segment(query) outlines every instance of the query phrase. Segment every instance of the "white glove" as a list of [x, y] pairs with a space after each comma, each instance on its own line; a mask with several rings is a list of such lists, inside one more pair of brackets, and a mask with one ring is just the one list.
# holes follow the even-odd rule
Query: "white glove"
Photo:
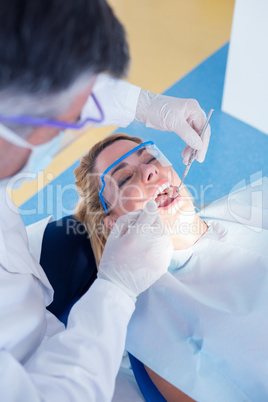
[[164, 230], [157, 209], [156, 203], [152, 200], [149, 200], [144, 209], [132, 212], [119, 218], [114, 226], [108, 239], [100, 262], [98, 273], [98, 277], [112, 282], [123, 290], [135, 301], [137, 296], [148, 288], [166, 272], [170, 263], [173, 250], [173, 246], [171, 241], [168, 236], [164, 234]]
[[182, 153], [183, 163], [187, 164], [188, 160], [193, 149], [197, 150], [195, 158], [200, 162], [204, 161], [210, 138], [210, 127], [209, 125], [201, 141], [200, 135], [206, 120], [206, 115], [195, 99], [184, 99], [155, 94], [142, 89], [138, 101], [135, 119], [142, 122], [148, 127], [154, 128], [160, 130], [174, 132], [180, 136], [182, 140], [188, 144], [184, 149]]

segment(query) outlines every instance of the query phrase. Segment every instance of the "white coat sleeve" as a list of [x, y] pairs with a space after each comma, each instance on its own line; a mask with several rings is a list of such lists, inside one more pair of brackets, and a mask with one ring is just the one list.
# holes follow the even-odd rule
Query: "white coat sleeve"
[[[114, 125], [124, 127], [128, 126], [135, 118], [137, 104], [141, 88], [122, 80], [116, 79], [110, 76], [100, 73], [93, 88], [93, 92], [102, 107], [104, 114], [104, 122], [95, 125], [103, 126]], [[88, 117], [98, 117], [99, 115], [91, 96], [89, 97], [82, 111], [81, 116], [82, 121]]]
[[[12, 354], [2, 348], [0, 354], [1, 394], [7, 402], [20, 400], [53, 402], [64, 401], [111, 401], [113, 396], [115, 381], [124, 349], [127, 325], [134, 309], [134, 304], [128, 296], [114, 285], [105, 280], [97, 279], [90, 289], [76, 304], [70, 312], [67, 328], [44, 338], [42, 344], [25, 365], [20, 364]], [[55, 317], [50, 315], [53, 321]]]

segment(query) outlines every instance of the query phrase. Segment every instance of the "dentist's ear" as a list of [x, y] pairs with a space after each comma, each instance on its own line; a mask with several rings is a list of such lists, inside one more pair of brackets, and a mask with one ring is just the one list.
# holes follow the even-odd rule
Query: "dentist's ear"
[[107, 228], [111, 230], [112, 230], [117, 220], [117, 218], [113, 215], [107, 215], [104, 219], [104, 223]]

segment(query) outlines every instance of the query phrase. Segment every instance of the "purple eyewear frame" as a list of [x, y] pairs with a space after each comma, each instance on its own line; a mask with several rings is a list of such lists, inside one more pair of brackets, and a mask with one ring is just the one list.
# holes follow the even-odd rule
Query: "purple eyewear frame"
[[37, 117], [25, 116], [4, 116], [0, 115], [0, 121], [20, 124], [24, 125], [43, 126], [47, 126], [54, 127], [62, 129], [79, 129], [85, 126], [88, 122], [101, 123], [104, 119], [104, 113], [97, 99], [93, 93], [90, 94], [101, 116], [98, 119], [94, 118], [86, 118], [85, 120], [73, 123], [69, 123], [61, 121], [46, 119]]

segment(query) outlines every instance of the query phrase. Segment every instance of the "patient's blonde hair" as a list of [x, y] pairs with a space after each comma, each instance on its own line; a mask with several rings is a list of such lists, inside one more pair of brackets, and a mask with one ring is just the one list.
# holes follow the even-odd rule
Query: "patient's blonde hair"
[[105, 138], [93, 146], [86, 155], [82, 157], [80, 164], [81, 165], [74, 170], [76, 180], [75, 184], [78, 192], [81, 197], [77, 205], [75, 215], [78, 220], [84, 224], [89, 235], [97, 266], [98, 266], [110, 231], [104, 224], [104, 220], [106, 213], [99, 197], [100, 183], [100, 176], [96, 171], [96, 160], [100, 153], [107, 147], [117, 141], [122, 140], [128, 140], [139, 144], [143, 143], [141, 139], [137, 137], [132, 137], [121, 133], [111, 135]]

